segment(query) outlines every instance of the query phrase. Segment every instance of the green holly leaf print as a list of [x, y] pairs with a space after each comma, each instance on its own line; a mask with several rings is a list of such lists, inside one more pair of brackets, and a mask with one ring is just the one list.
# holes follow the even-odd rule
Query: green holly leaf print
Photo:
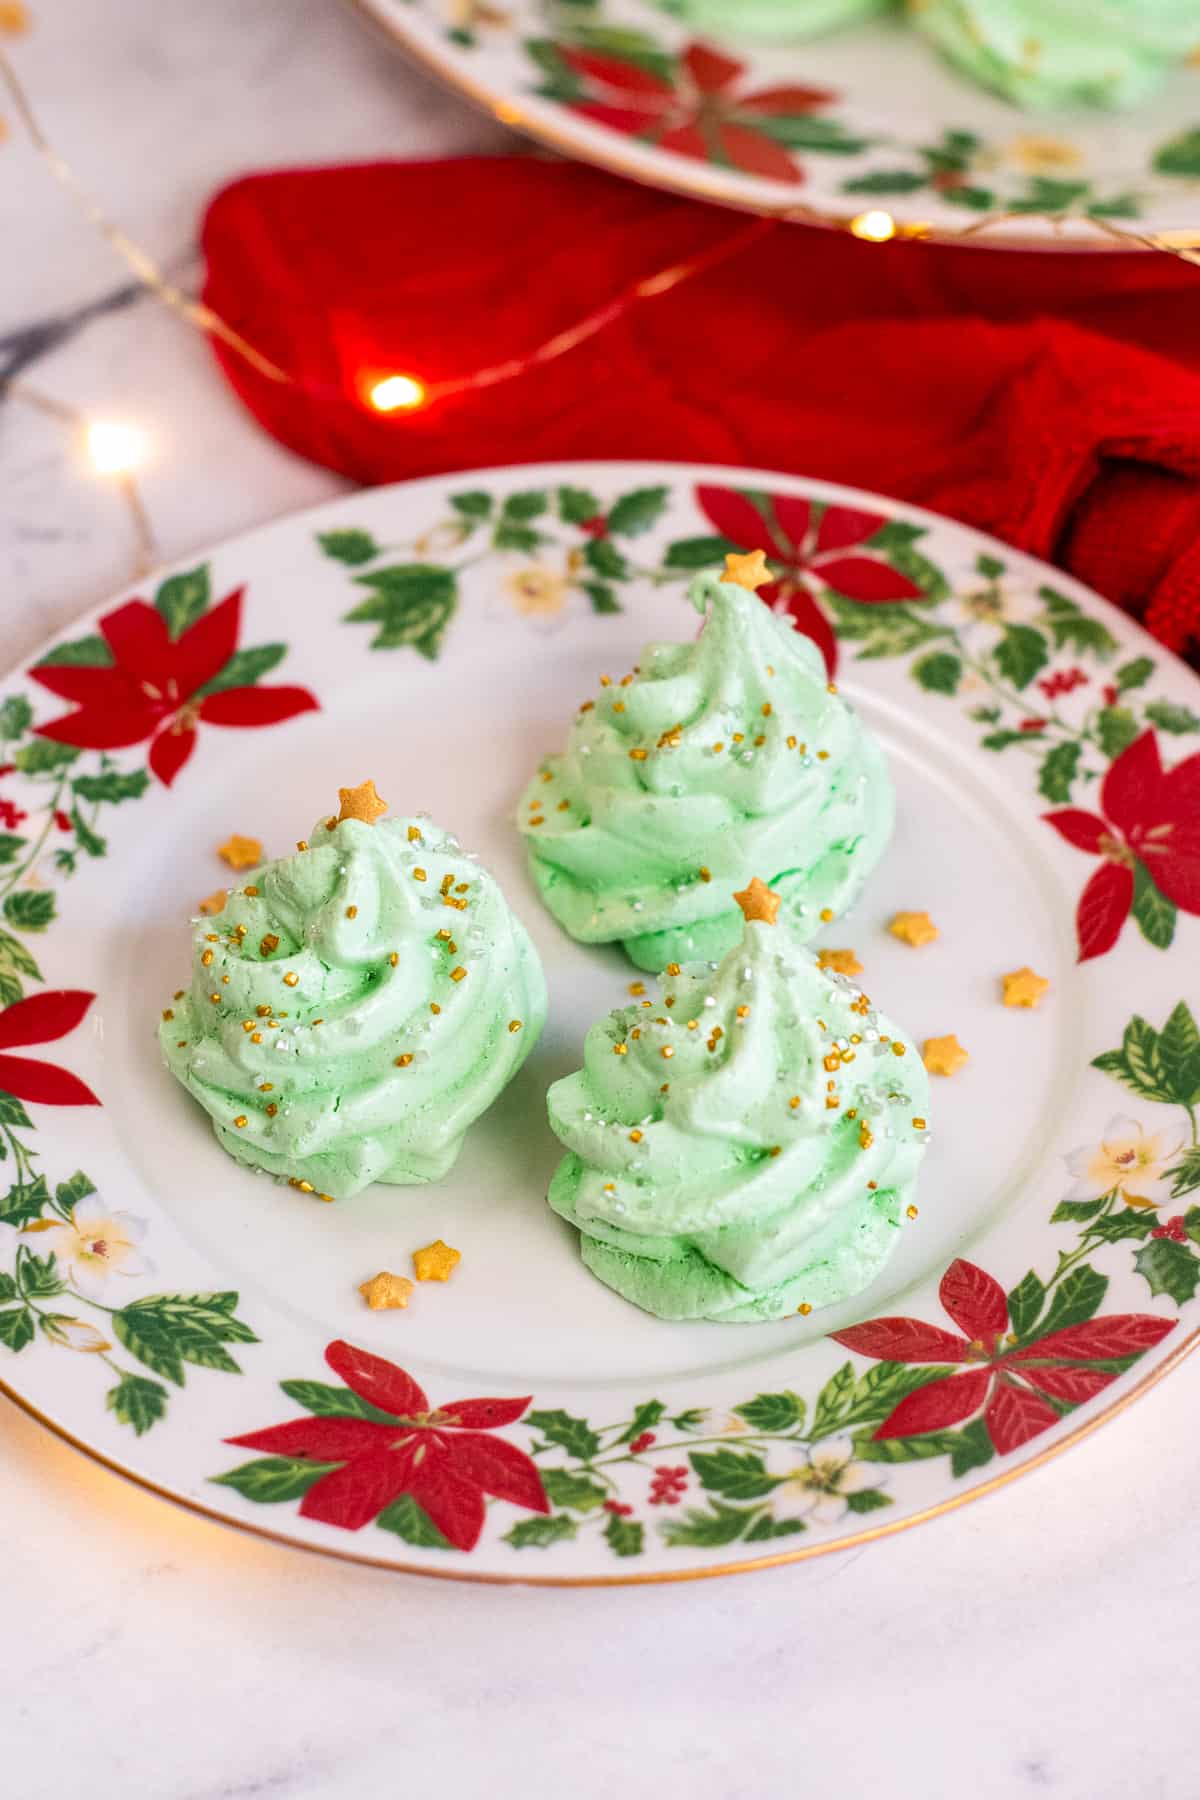
[[71, 787], [77, 799], [91, 803], [118, 804], [127, 800], [136, 800], [144, 794], [149, 784], [149, 775], [145, 768], [127, 772], [108, 770], [96, 775], [80, 775], [72, 778]]
[[1046, 798], [1054, 802], [1064, 802], [1070, 800], [1072, 784], [1076, 774], [1081, 752], [1081, 744], [1068, 741], [1057, 744], [1051, 748], [1043, 760], [1039, 771], [1038, 784], [1039, 792]]
[[403, 1495], [377, 1516], [376, 1523], [379, 1528], [393, 1532], [407, 1542], [422, 1547], [449, 1550], [454, 1548], [417, 1502], [409, 1495]]
[[501, 515], [502, 520], [524, 522], [541, 515], [548, 509], [549, 499], [546, 490], [525, 490], [510, 495], [502, 502]]
[[543, 1484], [546, 1494], [552, 1505], [584, 1513], [593, 1511], [602, 1506], [608, 1495], [604, 1487], [586, 1476], [575, 1474], [568, 1470], [558, 1469], [547, 1469], [542, 1471]]
[[1037, 592], [1046, 607], [1046, 616], [1041, 622], [1050, 633], [1057, 649], [1070, 648], [1080, 652], [1094, 653], [1102, 661], [1118, 649], [1116, 639], [1100, 621], [1086, 614], [1077, 602], [1049, 585], [1042, 585]]
[[52, 1297], [65, 1291], [66, 1285], [60, 1274], [55, 1256], [51, 1253], [42, 1257], [32, 1254], [20, 1257], [18, 1278], [25, 1296], [29, 1298], [41, 1298]]
[[161, 584], [156, 592], [154, 606], [165, 621], [171, 638], [176, 641], [207, 609], [211, 597], [208, 565], [201, 565], [193, 569], [170, 577]]
[[450, 496], [450, 503], [465, 519], [478, 520], [486, 519], [491, 515], [493, 504], [492, 498], [487, 492], [479, 490], [469, 490]]
[[527, 1414], [524, 1422], [550, 1443], [559, 1445], [580, 1461], [589, 1462], [601, 1449], [601, 1440], [583, 1419], [571, 1415], [560, 1409], [544, 1411], [534, 1411]]
[[318, 1463], [307, 1460], [280, 1456], [273, 1456], [253, 1460], [211, 1479], [214, 1484], [229, 1486], [245, 1498], [258, 1504], [276, 1504], [299, 1499], [321, 1478], [338, 1467], [338, 1463]]
[[26, 1307], [16, 1309], [0, 1311], [0, 1343], [14, 1353], [21, 1351], [31, 1342], [34, 1336], [34, 1327], [33, 1316]]
[[78, 846], [88, 855], [97, 858], [105, 856], [107, 852], [107, 840], [95, 833], [76, 807], [72, 805], [69, 816]]
[[1180, 133], [1162, 144], [1154, 154], [1153, 167], [1157, 173], [1173, 176], [1190, 177], [1200, 176], [1200, 126]]
[[1019, 731], [1007, 730], [1002, 730], [985, 735], [981, 740], [981, 747], [993, 752], [999, 752], [1015, 744], [1029, 741], [1028, 734]]
[[958, 657], [948, 652], [935, 652], [918, 659], [912, 666], [912, 673], [920, 686], [929, 691], [952, 695], [956, 692], [962, 675], [962, 664]]
[[[51, 1201], [45, 1176], [39, 1175], [27, 1182], [19, 1181], [11, 1187], [0, 1203], [0, 1223], [9, 1225], [19, 1230], [40, 1217]], [[23, 1115], [19, 1118], [12, 1116], [7, 1108], [0, 1109], [0, 1116], [6, 1123], [30, 1126], [30, 1121], [16, 1100], [11, 1102]], [[12, 1097], [2, 1096], [7, 1100]]]
[[138, 1300], [112, 1315], [112, 1329], [125, 1348], [154, 1372], [180, 1386], [184, 1385], [184, 1363], [240, 1374], [240, 1366], [223, 1346], [227, 1343], [257, 1343], [255, 1334], [232, 1314], [237, 1302], [236, 1292], [205, 1294], [161, 1294]]
[[603, 509], [597, 496], [589, 490], [570, 486], [560, 486], [556, 492], [556, 501], [560, 518], [567, 524], [581, 524], [600, 516]]
[[1194, 1018], [1183, 1000], [1174, 1009], [1160, 1035], [1146, 1020], [1136, 1015], [1125, 1029], [1121, 1049], [1104, 1053], [1092, 1059], [1092, 1065], [1115, 1078], [1141, 1096], [1156, 1102], [1192, 1107], [1200, 1102], [1200, 1039]]
[[979, 212], [991, 211], [997, 202], [992, 190], [978, 186], [968, 184], [960, 187], [943, 189], [941, 199], [947, 204]]
[[613, 1514], [609, 1516], [605, 1526], [604, 1537], [615, 1554], [620, 1557], [636, 1556], [642, 1553], [644, 1546], [644, 1528], [641, 1522]]
[[[839, 638], [859, 641], [862, 646], [859, 655], [864, 660], [901, 656], [947, 635], [946, 628], [928, 622], [908, 606], [893, 603], [883, 606], [852, 601], [827, 591], [825, 598], [834, 615], [835, 630]], [[894, 556], [890, 559], [899, 568], [899, 560]]]
[[314, 1415], [361, 1418], [379, 1423], [394, 1423], [393, 1416], [360, 1397], [349, 1389], [312, 1380], [283, 1380], [280, 1385], [283, 1392]]
[[1019, 692], [1026, 687], [1049, 660], [1048, 646], [1042, 633], [1027, 624], [1006, 625], [1003, 636], [994, 653], [996, 663], [1001, 672]]
[[13, 695], [0, 702], [0, 743], [14, 741], [25, 733], [33, 723], [34, 715], [33, 709], [27, 698], [21, 695]]
[[[1035, 1272], [1030, 1270], [1007, 1296], [1007, 1300], [1011, 1327], [1019, 1338], [1029, 1335], [1041, 1311], [1045, 1298], [1045, 1287]], [[1053, 1218], [1058, 1218], [1059, 1214], [1057, 1208]]]
[[73, 746], [38, 737], [24, 745], [13, 753], [12, 760], [14, 766], [23, 773], [32, 776], [56, 773], [78, 760], [80, 751]]
[[1035, 176], [1030, 178], [1026, 194], [1012, 197], [1008, 202], [1009, 209], [1015, 213], [1030, 212], [1061, 213], [1068, 210], [1090, 193], [1089, 181], [1068, 181], [1040, 176]]
[[583, 552], [585, 563], [599, 575], [608, 580], [623, 580], [629, 577], [629, 567], [619, 550], [609, 539], [597, 538], [588, 540]]
[[1147, 721], [1172, 734], [1179, 735], [1200, 730], [1200, 715], [1185, 706], [1162, 700], [1147, 702], [1144, 710]]
[[354, 528], [334, 530], [317, 534], [318, 545], [327, 556], [348, 566], [358, 566], [372, 560], [381, 553], [381, 549], [369, 532]]
[[879, 170], [847, 180], [842, 185], [842, 192], [881, 196], [913, 193], [925, 187], [928, 181], [927, 173], [902, 170]]
[[715, 1547], [728, 1544], [741, 1538], [755, 1518], [754, 1510], [730, 1507], [715, 1501], [711, 1509], [689, 1509], [682, 1518], [664, 1520], [660, 1527], [661, 1535], [670, 1547]]
[[419, 563], [384, 567], [355, 578], [356, 584], [371, 589], [371, 596], [344, 616], [350, 622], [374, 622], [381, 627], [369, 645], [373, 649], [391, 649], [409, 646], [431, 661], [438, 655], [444, 633], [457, 607], [457, 583], [454, 571], [437, 565]]
[[1104, 1205], [1104, 1200], [1100, 1198], [1089, 1201], [1076, 1201], [1064, 1200], [1056, 1206], [1051, 1216], [1051, 1223], [1085, 1221], [1095, 1217]]
[[1099, 714], [1097, 721], [1097, 729], [1102, 751], [1111, 759], [1115, 759], [1132, 743], [1139, 733], [1139, 727], [1134, 713], [1127, 707], [1113, 705], [1104, 707]]
[[659, 1422], [666, 1412], [666, 1405], [656, 1399], [640, 1404], [636, 1409], [627, 1427], [614, 1442], [618, 1443], [630, 1443]]
[[1144, 656], [1133, 659], [1118, 667], [1114, 675], [1114, 684], [1121, 693], [1143, 686], [1153, 674], [1156, 666], [1152, 658]]
[[755, 1430], [773, 1434], [785, 1432], [802, 1426], [805, 1415], [805, 1401], [789, 1390], [780, 1393], [760, 1394], [753, 1399], [734, 1408], [734, 1412]]
[[113, 665], [113, 655], [105, 639], [97, 634], [58, 644], [41, 657], [39, 666], [107, 667]]
[[985, 578], [994, 581], [998, 580], [1004, 575], [1006, 568], [1005, 562], [998, 558], [987, 553], [982, 552], [977, 555], [975, 563], [976, 572]]
[[1073, 1269], [1052, 1292], [1049, 1307], [1039, 1329], [1039, 1336], [1044, 1336], [1070, 1325], [1082, 1323], [1092, 1318], [1102, 1302], [1108, 1286], [1108, 1278], [1100, 1274], [1086, 1263]]
[[215, 677], [195, 691], [198, 698], [229, 689], [253, 685], [283, 660], [287, 653], [287, 645], [280, 643], [245, 648], [235, 652]]
[[577, 1534], [577, 1523], [566, 1514], [555, 1514], [547, 1516], [536, 1516], [518, 1521], [504, 1536], [503, 1541], [510, 1543], [516, 1549], [535, 1547], [544, 1549], [560, 1541], [574, 1539]]
[[131, 1426], [137, 1436], [141, 1436], [166, 1415], [168, 1392], [159, 1382], [138, 1375], [126, 1374], [106, 1395], [106, 1406], [121, 1423]]
[[1134, 1256], [1135, 1267], [1147, 1281], [1152, 1295], [1167, 1294], [1179, 1307], [1192, 1299], [1200, 1282], [1200, 1260], [1188, 1246], [1163, 1237], [1145, 1244]]
[[893, 568], [915, 583], [922, 590], [922, 600], [913, 603], [938, 602], [946, 598], [950, 591], [950, 585], [942, 570], [915, 546], [926, 534], [926, 528], [893, 519], [879, 528], [867, 542], [867, 548], [884, 556]]
[[603, 583], [587, 582], [581, 584], [590, 601], [593, 612], [599, 614], [616, 614], [623, 610], [613, 588]]
[[27, 840], [16, 834], [4, 832], [0, 832], [0, 866], [8, 865], [18, 860], [21, 851]]
[[738, 547], [732, 540], [718, 535], [703, 535], [674, 541], [664, 554], [664, 568], [681, 570], [702, 570], [722, 563], [725, 555], [736, 552]]
[[39, 932], [45, 930], [55, 917], [56, 905], [54, 893], [46, 890], [19, 889], [7, 895], [3, 905], [3, 914], [8, 923], [17, 929], [29, 932]]
[[1150, 1210], [1125, 1208], [1099, 1217], [1085, 1235], [1098, 1242], [1140, 1241], [1148, 1237], [1156, 1223], [1155, 1214]]
[[1158, 890], [1142, 863], [1138, 862], [1135, 867], [1134, 890], [1132, 913], [1145, 939], [1156, 948], [1167, 949], [1173, 941], [1177, 919], [1177, 907]]
[[97, 1191], [95, 1185], [81, 1169], [55, 1187], [55, 1201], [62, 1212], [70, 1212], [78, 1202], [89, 1197]]
[[846, 1504], [849, 1512], [853, 1514], [864, 1514], [893, 1504], [892, 1497], [879, 1488], [866, 1488], [846, 1495]]
[[708, 1416], [707, 1409], [697, 1408], [692, 1408], [672, 1417], [670, 1422], [678, 1430], [689, 1432], [699, 1429]]
[[665, 507], [669, 491], [665, 486], [634, 490], [618, 498], [606, 514], [610, 533], [620, 536], [635, 536], [647, 531], [657, 522]]
[[1185, 1151], [1180, 1162], [1167, 1172], [1173, 1179], [1172, 1198], [1178, 1198], [1200, 1187], [1200, 1148], [1192, 1147]]
[[705, 1489], [738, 1500], [761, 1499], [775, 1490], [783, 1478], [769, 1474], [762, 1456], [752, 1453], [739, 1454], [725, 1448], [712, 1452], [693, 1451], [688, 1454], [692, 1467]]
[[774, 1519], [769, 1512], [763, 1512], [756, 1519], [754, 1523], [745, 1534], [744, 1542], [762, 1541], [795, 1534], [803, 1531], [807, 1528], [804, 1520], [796, 1518]]

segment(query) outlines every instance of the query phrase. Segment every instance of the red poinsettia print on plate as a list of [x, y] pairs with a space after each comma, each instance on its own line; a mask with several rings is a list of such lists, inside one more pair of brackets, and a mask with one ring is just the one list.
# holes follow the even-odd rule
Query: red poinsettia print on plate
[[844, 598], [864, 603], [899, 602], [923, 598], [920, 587], [869, 547], [870, 541], [889, 522], [885, 516], [834, 504], [818, 509], [807, 499], [783, 495], [751, 496], [734, 489], [706, 485], [696, 487], [696, 502], [716, 531], [745, 550], [760, 549], [780, 572], [772, 582], [757, 591], [774, 612], [790, 616], [798, 629], [821, 647], [831, 677], [837, 668], [837, 643], [831, 623], [817, 601], [812, 586], [823, 585]]
[[788, 120], [806, 116], [832, 103], [838, 97], [829, 90], [792, 85], [739, 93], [745, 65], [701, 43], [691, 43], [680, 54], [670, 76], [644, 62], [562, 44], [555, 47], [562, 62], [584, 85], [582, 96], [566, 101], [573, 111], [621, 133], [642, 138], [661, 149], [696, 160], [725, 164], [746, 173], [794, 185], [804, 180], [803, 170], [785, 146]]
[[487, 1495], [543, 1515], [550, 1509], [539, 1471], [529, 1456], [492, 1431], [522, 1418], [533, 1396], [514, 1399], [479, 1398], [454, 1401], [432, 1409], [423, 1389], [400, 1367], [338, 1339], [326, 1347], [326, 1361], [364, 1406], [355, 1415], [306, 1417], [225, 1441], [272, 1455], [330, 1465], [306, 1491], [299, 1509], [304, 1516], [356, 1532], [403, 1496], [409, 1496], [448, 1542], [461, 1551], [473, 1550], [484, 1527]]
[[[946, 1271], [939, 1288], [939, 1300], [958, 1332], [903, 1316], [884, 1317], [832, 1334], [833, 1339], [858, 1354], [897, 1365], [966, 1365], [963, 1369], [926, 1383], [901, 1400], [872, 1434], [878, 1441], [915, 1436], [960, 1425], [979, 1414], [996, 1453], [1007, 1454], [1057, 1423], [1065, 1411], [1097, 1395], [1115, 1379], [1122, 1363], [1158, 1344], [1176, 1322], [1147, 1314], [1119, 1314], [1073, 1322], [1024, 1340], [1010, 1330], [1009, 1300], [999, 1282], [974, 1264], [958, 1258]], [[1053, 1305], [1046, 1322], [1053, 1324]]]
[[32, 668], [31, 677], [55, 695], [72, 703], [77, 709], [37, 728], [38, 735], [82, 749], [109, 750], [150, 741], [148, 761], [153, 774], [168, 787], [193, 753], [199, 722], [232, 727], [261, 727], [275, 724], [317, 707], [316, 699], [305, 687], [257, 685], [257, 675], [284, 655], [282, 645], [239, 652], [242, 589], [238, 589], [188, 622], [175, 635], [161, 605], [135, 598], [101, 618], [94, 660], [85, 665], [55, 660]]
[[0, 1012], [0, 1091], [26, 1102], [47, 1105], [100, 1105], [97, 1096], [75, 1074], [39, 1059], [9, 1054], [13, 1050], [56, 1040], [70, 1033], [82, 1020], [96, 995], [79, 990], [50, 990], [13, 1003]]
[[1080, 962], [1111, 950], [1131, 912], [1138, 904], [1138, 890], [1149, 886], [1160, 907], [1200, 914], [1200, 753], [1164, 771], [1155, 731], [1142, 732], [1111, 764], [1100, 785], [1100, 813], [1069, 807], [1042, 815], [1071, 846], [1104, 859], [1084, 887], [1075, 916]]

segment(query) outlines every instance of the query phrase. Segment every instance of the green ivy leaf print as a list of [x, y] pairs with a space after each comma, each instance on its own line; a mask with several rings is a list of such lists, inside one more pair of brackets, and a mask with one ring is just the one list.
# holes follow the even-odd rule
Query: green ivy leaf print
[[760, 1394], [753, 1399], [734, 1408], [735, 1413], [754, 1429], [770, 1433], [785, 1432], [802, 1426], [805, 1415], [805, 1403], [802, 1398], [789, 1390], [780, 1393]]
[[568, 1470], [549, 1468], [542, 1471], [543, 1485], [548, 1499], [552, 1505], [585, 1513], [593, 1511], [602, 1506], [607, 1496], [606, 1489], [588, 1476], [576, 1474]]
[[412, 1496], [407, 1494], [400, 1497], [377, 1516], [376, 1523], [380, 1528], [393, 1532], [406, 1542], [423, 1547], [448, 1550], [454, 1548]]
[[121, 1423], [129, 1425], [139, 1437], [165, 1416], [168, 1400], [167, 1390], [157, 1381], [134, 1374], [126, 1374], [106, 1395], [106, 1406]]
[[469, 520], [478, 521], [488, 518], [491, 514], [493, 505], [492, 498], [487, 492], [479, 490], [469, 490], [450, 496], [450, 505], [463, 517]]
[[56, 645], [40, 658], [41, 666], [111, 667], [115, 659], [105, 639], [97, 634]]
[[1087, 1263], [1072, 1270], [1052, 1293], [1049, 1307], [1037, 1330], [1040, 1338], [1067, 1326], [1085, 1322], [1095, 1315], [1103, 1299], [1108, 1286], [1108, 1278], [1100, 1274]]
[[1136, 658], [1116, 669], [1114, 676], [1114, 684], [1120, 694], [1144, 685], [1153, 674], [1156, 666], [1152, 658], [1143, 656]]
[[1038, 778], [1038, 789], [1043, 796], [1054, 802], [1065, 802], [1071, 798], [1072, 784], [1077, 772], [1082, 747], [1078, 742], [1066, 741], [1052, 747], [1042, 761]]
[[165, 621], [172, 640], [178, 640], [189, 627], [194, 624], [205, 611], [210, 603], [209, 571], [207, 565], [201, 565], [193, 569], [170, 577], [159, 586], [153, 604]]
[[1010, 1324], [1019, 1338], [1027, 1336], [1031, 1333], [1045, 1301], [1045, 1286], [1035, 1272], [1031, 1269], [1007, 1295]]
[[1185, 706], [1161, 700], [1147, 702], [1144, 711], [1148, 721], [1171, 734], [1180, 735], [1200, 730], [1200, 715]]
[[59, 743], [47, 738], [36, 738], [13, 753], [13, 765], [22, 773], [34, 776], [56, 772], [76, 762], [81, 752], [73, 746]]
[[611, 1549], [619, 1558], [640, 1555], [644, 1547], [644, 1528], [640, 1521], [625, 1518], [611, 1513], [605, 1525], [604, 1536]]
[[959, 657], [949, 652], [935, 652], [918, 659], [912, 666], [912, 672], [920, 686], [929, 691], [952, 695], [956, 692], [962, 676], [962, 665]]
[[648, 530], [657, 522], [667, 502], [668, 492], [667, 487], [652, 487], [632, 491], [618, 498], [606, 514], [610, 533], [620, 536], [635, 536]]
[[1139, 860], [1134, 870], [1134, 894], [1131, 911], [1144, 938], [1156, 948], [1167, 949], [1173, 941], [1177, 919], [1177, 907], [1158, 890], [1143, 864]]
[[1111, 705], [1102, 709], [1097, 720], [1097, 729], [1102, 750], [1112, 761], [1132, 743], [1139, 733], [1139, 727], [1134, 713], [1127, 707]]
[[[38, 1218], [49, 1205], [50, 1197], [45, 1177], [39, 1175], [27, 1181], [17, 1181], [0, 1202], [0, 1222], [20, 1230]], [[6, 1114], [0, 1113], [7, 1123], [30, 1125], [29, 1119], [24, 1114], [19, 1118]], [[13, 1101], [13, 1106], [20, 1109], [20, 1102]]]
[[272, 1456], [250, 1461], [211, 1479], [216, 1484], [231, 1487], [245, 1498], [259, 1504], [276, 1504], [301, 1498], [323, 1476], [340, 1466], [335, 1463], [317, 1463], [306, 1459]]
[[359, 529], [340, 529], [317, 534], [317, 543], [327, 556], [348, 566], [358, 566], [370, 561], [381, 553], [381, 549], [369, 532]]
[[1003, 636], [994, 653], [996, 663], [1001, 672], [1018, 691], [1024, 690], [1049, 660], [1048, 646], [1042, 634], [1031, 626], [1022, 624], [1005, 625]]
[[25, 696], [15, 695], [6, 698], [0, 705], [0, 743], [14, 741], [23, 735], [33, 723], [34, 717], [33, 707]]
[[769, 1474], [762, 1456], [752, 1453], [740, 1454], [727, 1448], [714, 1451], [693, 1451], [688, 1454], [693, 1470], [706, 1489], [736, 1500], [752, 1500], [766, 1497], [778, 1487], [783, 1478]]
[[684, 570], [703, 570], [722, 563], [725, 555], [736, 552], [738, 546], [731, 540], [719, 535], [703, 535], [674, 541], [667, 549], [664, 556], [664, 566], [669, 569]]
[[135, 1301], [112, 1315], [112, 1328], [122, 1345], [155, 1373], [180, 1386], [184, 1385], [184, 1363], [240, 1374], [240, 1366], [223, 1346], [227, 1343], [254, 1343], [259, 1341], [249, 1327], [233, 1315], [238, 1296], [236, 1292], [205, 1294], [160, 1294]]
[[3, 906], [3, 914], [8, 923], [17, 929], [28, 932], [40, 932], [47, 928], [56, 915], [56, 901], [53, 892], [41, 889], [35, 890], [18, 889], [6, 896]]
[[318, 1380], [283, 1380], [280, 1385], [283, 1392], [314, 1415], [361, 1418], [388, 1425], [393, 1422], [393, 1416], [363, 1399], [349, 1388], [327, 1384]]
[[619, 1443], [632, 1442], [660, 1421], [666, 1410], [665, 1404], [657, 1400], [651, 1400], [636, 1407], [630, 1423], [615, 1441]]
[[127, 800], [136, 800], [144, 794], [149, 785], [150, 777], [145, 768], [127, 772], [107, 770], [95, 775], [80, 775], [72, 778], [72, 791], [78, 799], [91, 803], [118, 804]]
[[531, 1548], [547, 1548], [557, 1542], [575, 1538], [577, 1531], [576, 1523], [567, 1514], [553, 1514], [548, 1516], [538, 1516], [517, 1521], [504, 1536], [504, 1540], [518, 1549]]
[[559, 516], [566, 523], [581, 524], [599, 516], [602, 511], [600, 500], [591, 490], [563, 485], [556, 490], [556, 500]]
[[1037, 591], [1046, 607], [1045, 627], [1049, 630], [1057, 649], [1070, 648], [1078, 652], [1093, 653], [1102, 661], [1116, 650], [1118, 643], [1106, 626], [1083, 611], [1077, 602], [1049, 585], [1042, 585]]
[[26, 1307], [17, 1309], [0, 1311], [0, 1343], [14, 1353], [21, 1351], [31, 1342], [34, 1336], [33, 1316]]
[[1192, 177], [1200, 176], [1200, 126], [1180, 133], [1167, 141], [1156, 151], [1153, 161], [1153, 168], [1158, 173], [1171, 176]]
[[350, 622], [376, 622], [380, 629], [371, 641], [371, 649], [410, 647], [432, 661], [438, 655], [444, 633], [457, 607], [457, 581], [454, 571], [434, 564], [390, 565], [355, 578], [356, 584], [371, 589], [371, 596], [344, 616]]
[[283, 660], [287, 653], [287, 645], [280, 643], [245, 648], [235, 651], [220, 672], [208, 682], [196, 690], [196, 699], [228, 689], [253, 685]]
[[863, 1514], [893, 1505], [892, 1498], [882, 1490], [876, 1488], [860, 1489], [845, 1496], [847, 1508], [851, 1514]]
[[1200, 1147], [1190, 1147], [1184, 1153], [1179, 1163], [1167, 1172], [1173, 1179], [1172, 1198], [1178, 1198], [1200, 1187]]
[[666, 1544], [673, 1546], [716, 1547], [731, 1543], [741, 1538], [756, 1517], [755, 1512], [714, 1502], [711, 1509], [689, 1509], [682, 1518], [665, 1520], [660, 1528]]
[[1159, 1033], [1144, 1018], [1135, 1015], [1125, 1030], [1121, 1050], [1107, 1051], [1092, 1059], [1092, 1065], [1118, 1080], [1144, 1098], [1164, 1104], [1177, 1104], [1189, 1108], [1200, 1104], [1200, 1035], [1187, 1003], [1180, 1001]]

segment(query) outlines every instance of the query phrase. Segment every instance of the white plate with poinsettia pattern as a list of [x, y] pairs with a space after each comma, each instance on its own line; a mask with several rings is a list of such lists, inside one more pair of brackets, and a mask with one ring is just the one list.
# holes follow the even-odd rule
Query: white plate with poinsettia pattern
[[651, 0], [356, 0], [360, 7], [431, 71], [500, 118], [572, 156], [665, 189], [758, 212], [845, 229], [870, 212], [869, 231], [907, 235], [1008, 247], [1123, 249], [1200, 246], [1200, 63], [1181, 66], [1149, 103], [1125, 114], [1079, 109], [1030, 114], [969, 82], [900, 16], [883, 17], [795, 45], [771, 47], [697, 31]]
[[[925, 1520], [1030, 1469], [1117, 1411], [1193, 1346], [1200, 1326], [1200, 1039], [1194, 1019], [1200, 903], [1200, 683], [1117, 611], [1063, 575], [953, 522], [848, 489], [759, 471], [612, 463], [486, 471], [365, 492], [244, 537], [99, 609], [0, 690], [0, 1386], [70, 1441], [149, 1487], [218, 1518], [313, 1549], [435, 1575], [572, 1582], [674, 1579], [816, 1555]], [[872, 991], [917, 1040], [955, 1034], [971, 1060], [935, 1088], [918, 1214], [874, 1287], [847, 1305], [769, 1325], [671, 1324], [642, 1315], [593, 1279], [543, 1197], [559, 1151], [544, 1118], [547, 1084], [578, 1065], [587, 1025], [624, 998], [631, 971], [616, 949], [587, 950], [564, 938], [538, 904], [510, 818], [523, 781], [604, 671], [629, 667], [646, 639], [689, 634], [688, 576], [734, 546], [763, 548], [776, 578], [762, 596], [818, 638], [889, 755], [900, 799], [896, 836], [854, 914], [826, 929], [825, 944], [856, 949]], [[439, 1186], [372, 1189], [332, 1207], [234, 1165], [158, 1058], [156, 1024], [189, 965], [188, 914], [226, 875], [214, 852], [235, 831], [285, 853], [344, 785], [370, 776], [397, 809], [427, 809], [484, 857], [535, 937], [550, 980], [550, 1021], [535, 1052]], [[463, 1253], [448, 1284], [421, 1286], [407, 1311], [369, 1313], [357, 1285], [439, 1235]], [[1027, 964], [1052, 984], [1037, 1010], [1005, 1008], [999, 978]], [[941, 938], [914, 951], [885, 930], [895, 910], [929, 910]], [[394, 1471], [367, 1496], [354, 1464], [400, 1444]], [[433, 1464], [454, 1479], [421, 1485]]]

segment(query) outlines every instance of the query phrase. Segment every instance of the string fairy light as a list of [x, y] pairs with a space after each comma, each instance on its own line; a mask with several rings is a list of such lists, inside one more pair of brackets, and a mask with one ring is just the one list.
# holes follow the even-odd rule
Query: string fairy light
[[23, 380], [11, 380], [0, 391], [62, 423], [69, 429], [94, 473], [111, 482], [128, 511], [135, 541], [134, 574], [137, 579], [159, 566], [161, 555], [136, 479], [136, 470], [148, 459], [151, 441], [139, 427], [114, 421], [94, 420]]

